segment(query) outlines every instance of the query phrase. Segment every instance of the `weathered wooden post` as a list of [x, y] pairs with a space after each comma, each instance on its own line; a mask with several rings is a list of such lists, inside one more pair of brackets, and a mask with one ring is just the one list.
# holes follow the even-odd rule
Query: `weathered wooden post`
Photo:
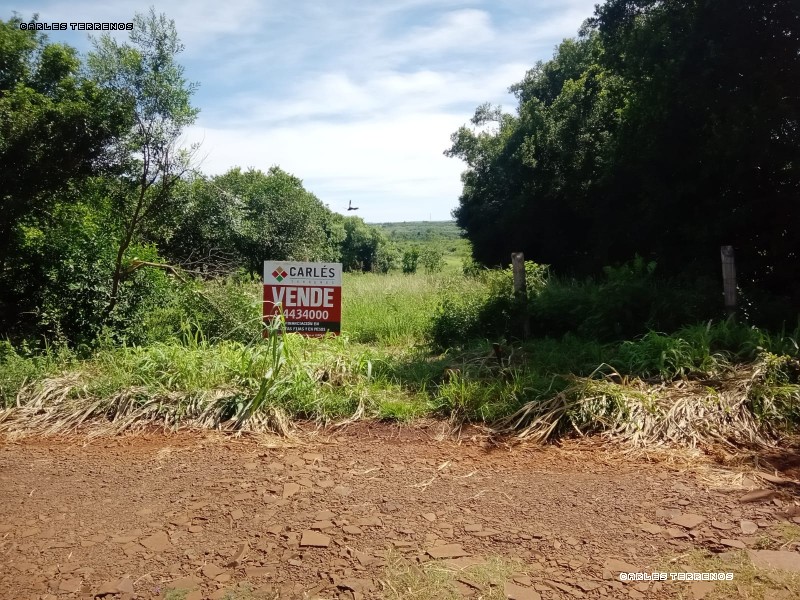
[[728, 245], [726, 246], [721, 246], [721, 255], [723, 278], [723, 287], [725, 307], [729, 317], [734, 317], [736, 312], [737, 294], [736, 272], [735, 267], [734, 250], [733, 246]]
[[530, 326], [528, 313], [526, 280], [524, 254], [520, 252], [511, 253], [514, 291], [514, 294], [517, 305], [519, 324], [519, 331], [523, 340], [527, 339], [530, 334]]

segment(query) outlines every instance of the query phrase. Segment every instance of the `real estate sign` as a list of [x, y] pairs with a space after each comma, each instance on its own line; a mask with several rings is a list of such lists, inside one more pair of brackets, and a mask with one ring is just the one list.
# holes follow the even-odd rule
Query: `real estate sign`
[[320, 263], [277, 261], [264, 261], [264, 280], [263, 313], [265, 322], [270, 322], [282, 309], [286, 325], [286, 332], [293, 332], [312, 337], [320, 337], [328, 333], [340, 334], [341, 320], [341, 297], [342, 263]]

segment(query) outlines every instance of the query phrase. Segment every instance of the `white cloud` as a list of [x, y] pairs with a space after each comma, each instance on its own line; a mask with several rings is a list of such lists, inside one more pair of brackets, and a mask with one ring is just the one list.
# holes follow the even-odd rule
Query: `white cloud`
[[[524, 63], [501, 65], [488, 75], [478, 72], [382, 72], [361, 83], [342, 73], [325, 74], [316, 80], [305, 82], [284, 99], [269, 103], [253, 96], [237, 98], [234, 103], [236, 114], [226, 119], [224, 128], [202, 119], [191, 133], [191, 140], [204, 140], [200, 155], [208, 155], [201, 169], [209, 173], [222, 173], [232, 166], [253, 167], [265, 170], [275, 163], [304, 180], [308, 188], [335, 209], [346, 207], [349, 199], [357, 200], [362, 209], [360, 215], [371, 221], [410, 220], [431, 216], [448, 219], [461, 191], [460, 173], [464, 169], [461, 162], [444, 156], [442, 152], [450, 146], [450, 135], [468, 120], [474, 107], [486, 100], [498, 102], [508, 98], [505, 91], [510, 82], [519, 81], [528, 66]], [[456, 104], [465, 104], [468, 108], [457, 111], [452, 108]]]
[[[401, 218], [400, 208], [412, 203], [441, 218], [447, 218], [460, 192], [459, 174], [462, 168], [459, 162], [443, 156], [442, 151], [448, 147], [450, 134], [463, 123], [462, 115], [442, 113], [405, 114], [392, 120], [370, 120], [347, 124], [311, 122], [293, 126], [232, 129], [216, 129], [199, 125], [189, 132], [189, 140], [204, 140], [199, 156], [206, 156], [201, 168], [206, 173], [220, 173], [235, 165], [265, 170], [275, 164], [303, 179], [307, 188], [336, 210], [346, 206], [348, 199], [359, 200], [361, 208], [360, 216], [372, 221], [383, 220], [391, 213]], [[415, 218], [406, 214], [406, 221]]]
[[[379, 118], [389, 121], [407, 114], [441, 110], [458, 105], [470, 110], [484, 101], [501, 102], [509, 98], [505, 92], [510, 84], [522, 79], [529, 65], [523, 62], [500, 65], [487, 74], [478, 69], [458, 72], [439, 72], [427, 70], [406, 73], [394, 71], [372, 73], [370, 78], [360, 82], [346, 73], [328, 73], [302, 81], [292, 90], [283, 90], [284, 97], [274, 100], [253, 94], [245, 94], [233, 97], [229, 100], [225, 122], [232, 126], [247, 126], [256, 123], [270, 123], [278, 125], [292, 119], [302, 121], [338, 118], [356, 121], [367, 118]], [[468, 120], [470, 113], [464, 113], [464, 121]]]
[[[507, 111], [513, 109], [507, 87], [520, 80], [538, 59], [549, 59], [556, 43], [575, 34], [584, 19], [592, 15], [595, 0], [386, 0], [372, 4], [347, 0], [300, 0], [290, 3], [273, 0], [197, 0], [192, 3], [163, 1], [155, 8], [174, 20], [187, 52], [178, 59], [186, 66], [187, 79], [202, 83], [196, 100], [201, 110], [199, 123], [187, 133], [191, 141], [204, 139], [200, 154], [208, 154], [202, 170], [219, 174], [234, 166], [267, 169], [275, 163], [304, 180], [307, 187], [335, 209], [346, 207], [348, 198], [362, 206], [359, 215], [371, 221], [448, 218], [460, 195], [462, 163], [441, 154], [450, 144], [450, 134], [469, 120], [475, 107], [484, 102], [503, 103]], [[129, 21], [135, 12], [147, 12], [152, 0], [122, 0], [118, 2], [44, 0], [38, 10], [41, 21]], [[86, 33], [68, 32], [57, 38], [87, 50]], [[30, 15], [27, 5], [16, 10]]]
[[449, 50], [454, 51], [459, 51], [490, 42], [495, 36], [489, 14], [480, 10], [469, 9], [450, 12], [445, 14], [436, 25], [415, 28], [407, 35], [402, 37], [395, 43], [384, 46], [383, 52], [387, 54], [398, 53], [403, 53], [407, 56], [417, 54], [441, 53]]

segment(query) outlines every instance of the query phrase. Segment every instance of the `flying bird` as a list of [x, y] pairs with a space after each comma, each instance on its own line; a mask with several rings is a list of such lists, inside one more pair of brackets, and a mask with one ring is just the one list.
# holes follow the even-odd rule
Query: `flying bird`
[[352, 206], [352, 202], [350, 199], [349, 204], [349, 206], [347, 210], [350, 211], [357, 210], [360, 208], [358, 207], [354, 207]]

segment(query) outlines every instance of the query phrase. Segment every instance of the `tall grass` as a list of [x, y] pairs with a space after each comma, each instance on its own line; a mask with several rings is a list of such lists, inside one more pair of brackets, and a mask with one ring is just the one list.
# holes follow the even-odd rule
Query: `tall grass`
[[0, 340], [0, 409], [15, 405], [19, 400], [18, 396], [21, 389], [74, 364], [77, 360], [74, 353], [63, 347], [56, 348], [48, 347], [43, 351], [36, 352], [28, 351], [24, 348], [16, 349], [8, 342]]
[[353, 351], [344, 339], [319, 344], [295, 335], [271, 335], [264, 344], [248, 344], [227, 340], [212, 344], [199, 333], [191, 343], [160, 343], [103, 350], [66, 372], [23, 387], [16, 394], [25, 400], [14, 417], [53, 432], [71, 430], [89, 421], [107, 423], [111, 430], [118, 431], [155, 424], [171, 428], [185, 425], [229, 429], [270, 429], [286, 432], [291, 418], [315, 419], [324, 422], [361, 412], [370, 415], [377, 412], [371, 404], [375, 401], [369, 393], [371, 362], [368, 354]]
[[[185, 293], [203, 309], [193, 312], [180, 305], [164, 305], [139, 327], [148, 343], [102, 344], [86, 359], [57, 350], [30, 356], [5, 344], [0, 346], [0, 427], [32, 425], [47, 431], [69, 431], [91, 420], [117, 432], [154, 423], [171, 429], [186, 425], [238, 430], [259, 429], [289, 430], [292, 419], [308, 419], [327, 424], [362, 418], [406, 420], [425, 415], [449, 418], [455, 423], [474, 422], [527, 432], [545, 439], [573, 431], [614, 431], [622, 435], [667, 435], [686, 440], [664, 424], [682, 415], [701, 425], [735, 413], [740, 426], [779, 428], [800, 422], [797, 330], [772, 334], [727, 320], [687, 326], [670, 334], [648, 331], [633, 339], [609, 341], [572, 332], [508, 345], [479, 319], [486, 305], [513, 310], [509, 271], [468, 277], [442, 274], [344, 275], [342, 336], [311, 340], [292, 334], [262, 338], [260, 283], [251, 281], [211, 282]], [[693, 384], [700, 413], [684, 398], [680, 414], [663, 403], [677, 378]], [[545, 271], [537, 267], [530, 271], [534, 299], [543, 297], [549, 284]], [[462, 340], [459, 348], [433, 349], [438, 330], [440, 342], [448, 336]], [[476, 314], [459, 309], [446, 313], [447, 303], [464, 308], [474, 301]]]
[[425, 342], [440, 294], [445, 288], [456, 294], [470, 285], [463, 277], [451, 274], [410, 274], [394, 273], [383, 275], [368, 273], [346, 273], [343, 282], [343, 305], [342, 328], [352, 341], [402, 347]]
[[[458, 290], [469, 285], [461, 276], [450, 274], [405, 274], [394, 272], [389, 274], [357, 273], [345, 273], [343, 278], [342, 311], [342, 330], [352, 341], [399, 347], [421, 343], [425, 341], [438, 296], [443, 288]], [[188, 322], [200, 329], [210, 341], [233, 340], [245, 343], [255, 342], [260, 338], [263, 294], [261, 283], [247, 278], [233, 277], [228, 279], [189, 284], [179, 288], [174, 296], [158, 305], [151, 306], [141, 321], [130, 325], [126, 337], [133, 343], [145, 345], [157, 342], [169, 342], [184, 335], [184, 325]]]
[[797, 335], [800, 331], [796, 330], [790, 337], [784, 333], [771, 335], [759, 329], [729, 320], [685, 327], [670, 335], [651, 331], [637, 339], [622, 342], [611, 363], [622, 372], [642, 377], [657, 376], [664, 380], [671, 380], [678, 377], [696, 376], [705, 377], [717, 375], [738, 363], [751, 362], [766, 353], [798, 357]]

